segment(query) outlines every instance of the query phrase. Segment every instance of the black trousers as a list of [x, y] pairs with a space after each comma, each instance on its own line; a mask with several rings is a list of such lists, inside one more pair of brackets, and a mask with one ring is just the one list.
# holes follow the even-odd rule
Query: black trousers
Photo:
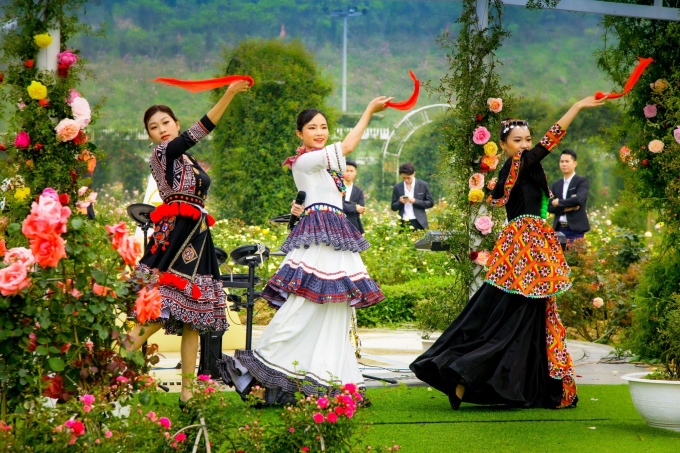
[[413, 229], [418, 230], [424, 230], [425, 228], [419, 223], [417, 219], [403, 220], [402, 218], [401, 223], [402, 227], [406, 230], [408, 230], [410, 225]]

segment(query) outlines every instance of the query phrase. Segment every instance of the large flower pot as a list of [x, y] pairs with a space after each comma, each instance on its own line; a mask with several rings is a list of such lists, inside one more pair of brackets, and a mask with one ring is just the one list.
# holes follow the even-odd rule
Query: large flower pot
[[434, 343], [437, 340], [435, 339], [421, 339], [422, 343], [422, 351], [423, 353], [427, 351]]
[[631, 395], [635, 408], [646, 422], [653, 427], [668, 429], [676, 431], [680, 431], [680, 381], [655, 380], [643, 379], [650, 372], [640, 372], [636, 373], [632, 373], [622, 376], [623, 379], [628, 381]]

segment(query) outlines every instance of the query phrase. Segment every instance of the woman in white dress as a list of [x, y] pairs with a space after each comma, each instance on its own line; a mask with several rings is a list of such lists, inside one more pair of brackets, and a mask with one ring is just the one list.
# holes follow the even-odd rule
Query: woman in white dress
[[304, 110], [298, 117], [296, 133], [303, 143], [294, 156], [290, 157], [282, 164], [291, 168], [298, 190], [306, 192], [305, 208], [300, 221], [291, 232], [281, 248], [287, 254], [281, 266], [268, 282], [261, 296], [278, 311], [267, 327], [254, 350], [238, 350], [234, 357], [225, 356], [218, 364], [225, 383], [232, 385], [245, 398], [255, 384], [264, 389], [265, 404], [282, 404], [295, 401], [294, 392], [301, 391], [307, 395], [323, 395], [333, 392], [332, 384], [354, 383], [363, 390], [363, 380], [349, 337], [352, 307], [359, 308], [369, 307], [383, 300], [384, 296], [379, 287], [369, 276], [359, 254], [370, 246], [342, 211], [345, 185], [341, 175], [345, 168], [345, 156], [353, 151], [358, 144], [373, 114], [385, 110], [389, 98], [382, 96], [371, 101], [357, 124], [343, 141], [327, 146], [328, 126], [325, 114], [315, 109]]

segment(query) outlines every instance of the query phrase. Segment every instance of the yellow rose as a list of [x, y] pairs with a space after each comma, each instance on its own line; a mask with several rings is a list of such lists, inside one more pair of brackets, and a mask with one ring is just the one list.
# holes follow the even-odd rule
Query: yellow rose
[[30, 85], [26, 88], [29, 95], [32, 99], [39, 100], [45, 99], [47, 96], [47, 88], [41, 83], [36, 81], [32, 81]]
[[53, 39], [50, 34], [44, 33], [43, 34], [39, 34], [34, 36], [34, 40], [36, 44], [39, 48], [45, 48], [49, 46], [53, 41]]
[[483, 190], [479, 189], [471, 189], [468, 195], [468, 200], [471, 202], [476, 203], [481, 202], [484, 198], [484, 194]]
[[30, 192], [30, 188], [25, 187], [23, 188], [19, 188], [15, 191], [14, 198], [19, 201], [23, 201], [24, 200], [29, 196]]
[[484, 152], [486, 156], [494, 156], [497, 152], [498, 151], [498, 147], [494, 142], [490, 141], [484, 145]]

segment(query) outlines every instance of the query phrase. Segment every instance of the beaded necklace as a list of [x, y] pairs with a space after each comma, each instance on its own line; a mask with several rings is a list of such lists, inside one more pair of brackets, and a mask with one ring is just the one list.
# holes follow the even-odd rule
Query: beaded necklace
[[[336, 187], [341, 194], [344, 199], [346, 191], [346, 186], [341, 172], [331, 168], [330, 155], [326, 152], [328, 166], [327, 170], [330, 175], [333, 179], [335, 183]], [[334, 144], [338, 168], [341, 168], [340, 160], [338, 154], [337, 144]]]

